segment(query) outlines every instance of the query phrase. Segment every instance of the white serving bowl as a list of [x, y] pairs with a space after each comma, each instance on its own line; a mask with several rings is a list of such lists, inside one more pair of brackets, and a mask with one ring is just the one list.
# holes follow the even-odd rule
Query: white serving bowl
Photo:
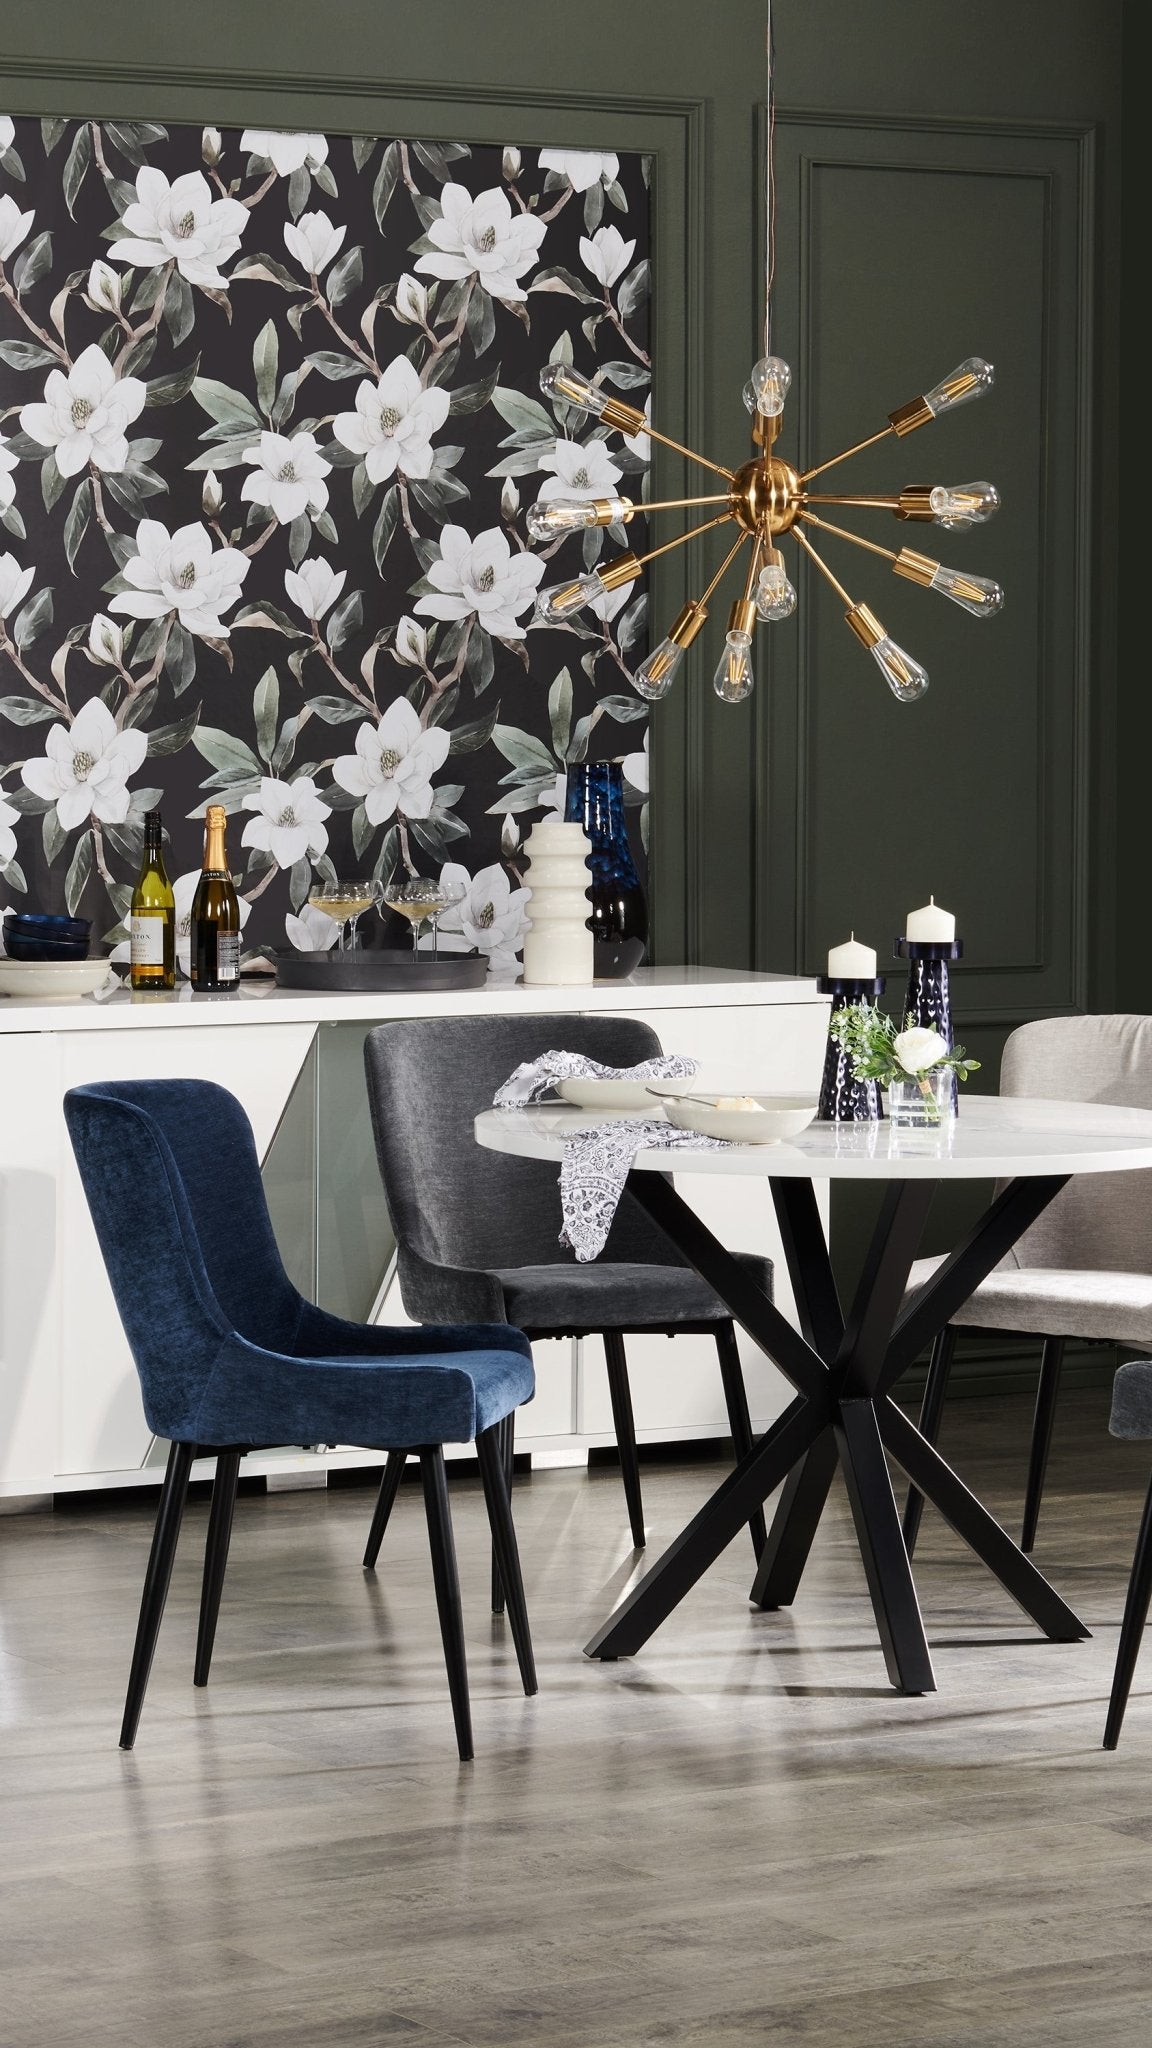
[[752, 1098], [759, 1106], [754, 1110], [720, 1109], [705, 1100], [667, 1098], [664, 1105], [668, 1120], [677, 1127], [726, 1141], [759, 1144], [775, 1143], [798, 1135], [815, 1119], [818, 1104], [809, 1097], [755, 1094]]
[[[655, 1084], [624, 1078], [590, 1077], [574, 1077], [557, 1082], [557, 1091], [564, 1100], [582, 1109], [595, 1110], [625, 1110], [642, 1111], [651, 1116], [659, 1114], [659, 1106], [653, 1099]], [[690, 1078], [659, 1083], [660, 1091], [670, 1096], [690, 1086]]]
[[34, 998], [38, 1000], [75, 1000], [102, 987], [112, 970], [108, 957], [74, 961], [19, 961], [0, 955], [0, 995]]

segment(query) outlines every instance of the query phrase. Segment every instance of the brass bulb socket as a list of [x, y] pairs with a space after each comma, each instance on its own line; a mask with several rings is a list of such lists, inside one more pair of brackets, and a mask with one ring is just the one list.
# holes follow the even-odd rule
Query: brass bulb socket
[[634, 553], [630, 552], [598, 570], [600, 581], [607, 590], [613, 590], [634, 580], [641, 572], [642, 565]]
[[895, 517], [907, 520], [932, 522], [934, 516], [931, 505], [932, 485], [915, 485], [906, 487], [900, 491]]
[[685, 605], [672, 624], [667, 637], [682, 649], [687, 649], [699, 635], [708, 617], [707, 607], [700, 601], [691, 601]]
[[926, 587], [930, 586], [940, 566], [938, 562], [910, 548], [903, 548], [893, 563], [893, 573]]
[[632, 436], [646, 430], [646, 420], [643, 412], [614, 398], [606, 398], [603, 403], [599, 415], [600, 422]]
[[770, 448], [778, 437], [782, 427], [782, 414], [774, 415], [764, 415], [757, 409], [752, 418], [752, 437], [755, 443], [765, 449]]
[[738, 632], [751, 636], [758, 616], [755, 601], [750, 598], [742, 598], [735, 601], [730, 612], [727, 629], [729, 633]]
[[761, 571], [765, 568], [783, 568], [785, 564], [782, 552], [772, 544], [765, 544], [762, 548], [760, 565]]
[[623, 523], [629, 522], [635, 514], [636, 508], [632, 501], [624, 497], [616, 504], [607, 500], [593, 500], [594, 525], [601, 527], [607, 526], [619, 520]]
[[935, 416], [923, 397], [919, 396], [888, 415], [891, 428], [900, 437], [932, 421]]
[[845, 615], [847, 623], [865, 647], [871, 649], [886, 637], [886, 630], [866, 604], [860, 603], [851, 607]]

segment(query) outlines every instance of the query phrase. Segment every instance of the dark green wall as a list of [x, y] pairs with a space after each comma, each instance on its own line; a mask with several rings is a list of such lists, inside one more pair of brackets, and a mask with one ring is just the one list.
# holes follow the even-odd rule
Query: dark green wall
[[[796, 619], [777, 630], [752, 704], [727, 710], [709, 690], [721, 615], [700, 641], [696, 670], [655, 718], [654, 894], [661, 956], [814, 971], [850, 922], [885, 953], [903, 912], [931, 889], [958, 911], [968, 950], [954, 994], [958, 1019], [992, 1086], [1005, 1032], [1033, 1014], [1152, 1003], [1152, 953], [1142, 933], [1147, 700], [1142, 661], [1117, 675], [1121, 0], [971, 0], [963, 9], [913, 0], [777, 0], [777, 338], [796, 374], [786, 443], [808, 459], [883, 423], [887, 412], [970, 352], [993, 355], [1000, 375], [991, 399], [853, 466], [850, 488], [990, 474], [1005, 486], [1004, 513], [982, 536], [940, 537], [939, 553], [1002, 575], [1009, 596], [1003, 617], [984, 626], [888, 575], [885, 564], [828, 542], [834, 569], [931, 668], [933, 689], [921, 706], [899, 708], [847, 631], [830, 590], [803, 586]], [[109, 113], [646, 149], [656, 156], [656, 408], [668, 432], [730, 460], [746, 446], [740, 390], [758, 335], [764, 0], [648, 1], [405, 0], [405, 4], [301, 0], [154, 0], [95, 7], [87, 0], [8, 0], [0, 102], [13, 112]], [[702, 564], [677, 556], [657, 582], [657, 611], [670, 613], [698, 580]], [[683, 473], [669, 461], [656, 483], [675, 491]], [[1115, 956], [1118, 903], [1126, 948]]]

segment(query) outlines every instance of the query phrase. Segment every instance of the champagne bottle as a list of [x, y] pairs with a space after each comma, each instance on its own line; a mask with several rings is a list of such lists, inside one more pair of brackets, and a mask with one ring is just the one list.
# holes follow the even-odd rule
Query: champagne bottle
[[158, 809], [145, 813], [145, 846], [140, 872], [132, 894], [129, 921], [132, 990], [172, 990], [175, 986], [175, 920], [174, 893], [164, 866], [161, 815]]
[[193, 992], [236, 992], [239, 986], [240, 924], [238, 897], [227, 866], [225, 846], [226, 812], [223, 806], [209, 805], [205, 818], [205, 838], [202, 873], [194, 896], [191, 915], [191, 980]]

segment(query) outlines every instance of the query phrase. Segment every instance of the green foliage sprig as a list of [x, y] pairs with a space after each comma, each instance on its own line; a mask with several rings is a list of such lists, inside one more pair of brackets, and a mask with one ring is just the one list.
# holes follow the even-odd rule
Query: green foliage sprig
[[[963, 1047], [930, 1052], [924, 1063], [915, 1063], [915, 1054], [926, 1047], [907, 1043], [909, 1034], [927, 1032], [908, 1017], [899, 1030], [894, 1019], [866, 1001], [859, 1001], [832, 1014], [828, 1030], [851, 1058], [857, 1078], [878, 1081], [886, 1085], [893, 1081], [918, 1080], [923, 1092], [928, 1092], [923, 1076], [937, 1067], [951, 1068], [962, 1081], [981, 1066], [978, 1060], [967, 1058]], [[900, 1051], [914, 1063], [906, 1065]]]

